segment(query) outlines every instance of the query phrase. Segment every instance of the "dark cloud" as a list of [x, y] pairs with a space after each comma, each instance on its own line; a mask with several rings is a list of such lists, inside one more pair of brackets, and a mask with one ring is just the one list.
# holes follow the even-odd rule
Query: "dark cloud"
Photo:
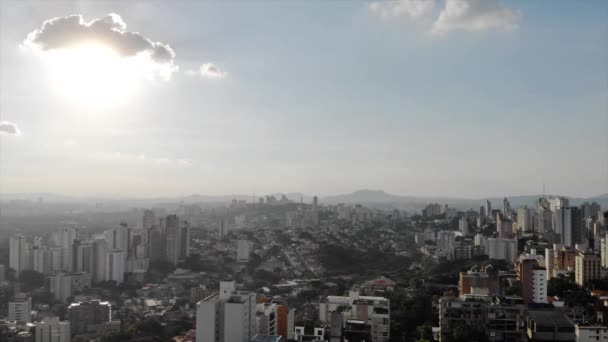
[[43, 50], [69, 48], [85, 42], [98, 42], [110, 47], [120, 55], [126, 57], [147, 51], [153, 61], [161, 64], [172, 63], [175, 53], [169, 45], [153, 41], [136, 32], [126, 31], [126, 24], [118, 14], [112, 13], [102, 19], [98, 19], [87, 23], [80, 14], [50, 19], [44, 22], [42, 27], [28, 34], [25, 43], [37, 46]]
[[21, 133], [17, 125], [11, 122], [6, 121], [2, 121], [1, 123], [0, 121], [0, 133], [4, 134], [13, 135], [20, 135]]

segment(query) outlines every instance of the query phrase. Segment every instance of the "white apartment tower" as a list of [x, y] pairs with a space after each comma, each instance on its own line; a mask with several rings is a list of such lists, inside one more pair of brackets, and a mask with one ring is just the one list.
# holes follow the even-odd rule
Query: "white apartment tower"
[[538, 268], [532, 270], [532, 274], [533, 302], [536, 303], [547, 303], [547, 270]]
[[104, 280], [111, 280], [116, 281], [117, 284], [121, 284], [124, 280], [124, 276], [126, 265], [126, 252], [122, 250], [111, 250], [106, 253], [105, 266], [105, 275]]
[[35, 330], [36, 334], [36, 342], [70, 342], [71, 338], [70, 325], [70, 321], [60, 321], [58, 317], [46, 317], [43, 321], [37, 322]]
[[196, 321], [197, 332], [196, 341], [218, 342], [248, 342], [257, 334], [256, 305], [256, 293], [244, 292], [235, 291], [235, 283], [232, 281], [220, 283], [220, 291], [219, 295], [213, 295], [204, 299], [197, 303], [197, 323]]
[[31, 322], [31, 310], [32, 312], [31, 298], [22, 293], [20, 293], [15, 295], [13, 300], [9, 301], [8, 306], [8, 320], [11, 321], [25, 322], [27, 323]]

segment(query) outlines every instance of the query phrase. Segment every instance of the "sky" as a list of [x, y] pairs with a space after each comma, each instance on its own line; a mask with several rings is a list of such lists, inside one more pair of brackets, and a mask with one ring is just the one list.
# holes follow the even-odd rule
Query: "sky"
[[608, 190], [608, 1], [404, 0], [386, 2], [360, 1], [31, 1], [4, 0], [0, 2], [0, 193], [51, 192], [74, 195], [167, 196], [194, 194], [257, 194], [291, 192], [325, 195], [344, 193], [359, 189], [379, 189], [403, 195], [481, 198], [542, 193], [543, 183], [547, 193], [592, 197]]

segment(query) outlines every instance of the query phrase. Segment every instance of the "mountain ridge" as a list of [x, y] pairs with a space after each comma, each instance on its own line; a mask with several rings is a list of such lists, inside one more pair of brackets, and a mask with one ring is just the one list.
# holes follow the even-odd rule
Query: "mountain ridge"
[[[376, 189], [360, 189], [349, 193], [325, 196], [319, 196], [319, 202], [323, 204], [337, 204], [341, 203], [351, 205], [359, 204], [380, 209], [393, 209], [418, 210], [430, 203], [438, 203], [463, 210], [471, 208], [478, 209], [488, 199], [496, 209], [502, 207], [503, 197], [468, 198], [441, 196], [421, 196], [399, 195]], [[105, 202], [127, 204], [135, 206], [149, 206], [153, 204], [183, 202], [187, 204], [200, 203], [216, 203], [229, 202], [233, 199], [252, 201], [257, 201], [258, 196], [237, 194], [231, 195], [211, 195], [193, 194], [178, 196], [137, 197], [104, 195], [88, 196], [72, 196], [46, 192], [37, 192], [33, 193], [24, 193], [0, 194], [1, 201], [21, 200], [38, 201], [39, 197], [44, 202], [50, 203], [59, 202], [85, 202], [92, 203]], [[507, 197], [513, 207], [534, 206], [537, 199], [544, 196], [537, 193], [537, 195], [524, 195]], [[595, 201], [601, 204], [604, 208], [608, 207], [608, 193], [587, 197], [577, 197], [569, 196], [572, 205], [578, 205], [586, 201], [590, 202]], [[299, 192], [284, 193], [290, 200], [297, 202], [301, 200], [305, 203], [310, 203], [313, 197]], [[278, 199], [283, 193], [273, 193]], [[558, 196], [556, 195], [545, 195], [545, 197]]]

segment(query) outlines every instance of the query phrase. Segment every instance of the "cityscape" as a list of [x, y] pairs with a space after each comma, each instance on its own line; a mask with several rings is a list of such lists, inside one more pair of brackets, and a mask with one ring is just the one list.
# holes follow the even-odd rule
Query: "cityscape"
[[[513, 206], [508, 199], [480, 202], [479, 208], [465, 210], [433, 202], [416, 211], [388, 210], [357, 204], [326, 204], [315, 195], [308, 203], [281, 195], [268, 195], [252, 201], [234, 199], [224, 204], [187, 204], [182, 201], [153, 208], [135, 208], [119, 215], [125, 220], [106, 230], [64, 222], [51, 232], [34, 228], [7, 237], [8, 252], [0, 260], [0, 294], [2, 298], [2, 338], [17, 341], [159, 341], [383, 341], [404, 340], [469, 341], [587, 341], [608, 339], [608, 329], [602, 317], [608, 312], [606, 270], [608, 266], [608, 210], [597, 202], [572, 203], [568, 197], [539, 197], [529, 205]], [[35, 218], [46, 205], [42, 198], [37, 201], [15, 201], [4, 207], [21, 207], [23, 217]]]
[[452, 0], [242, 1], [0, 0], [0, 342], [585, 342], [608, 341], [608, 0]]

